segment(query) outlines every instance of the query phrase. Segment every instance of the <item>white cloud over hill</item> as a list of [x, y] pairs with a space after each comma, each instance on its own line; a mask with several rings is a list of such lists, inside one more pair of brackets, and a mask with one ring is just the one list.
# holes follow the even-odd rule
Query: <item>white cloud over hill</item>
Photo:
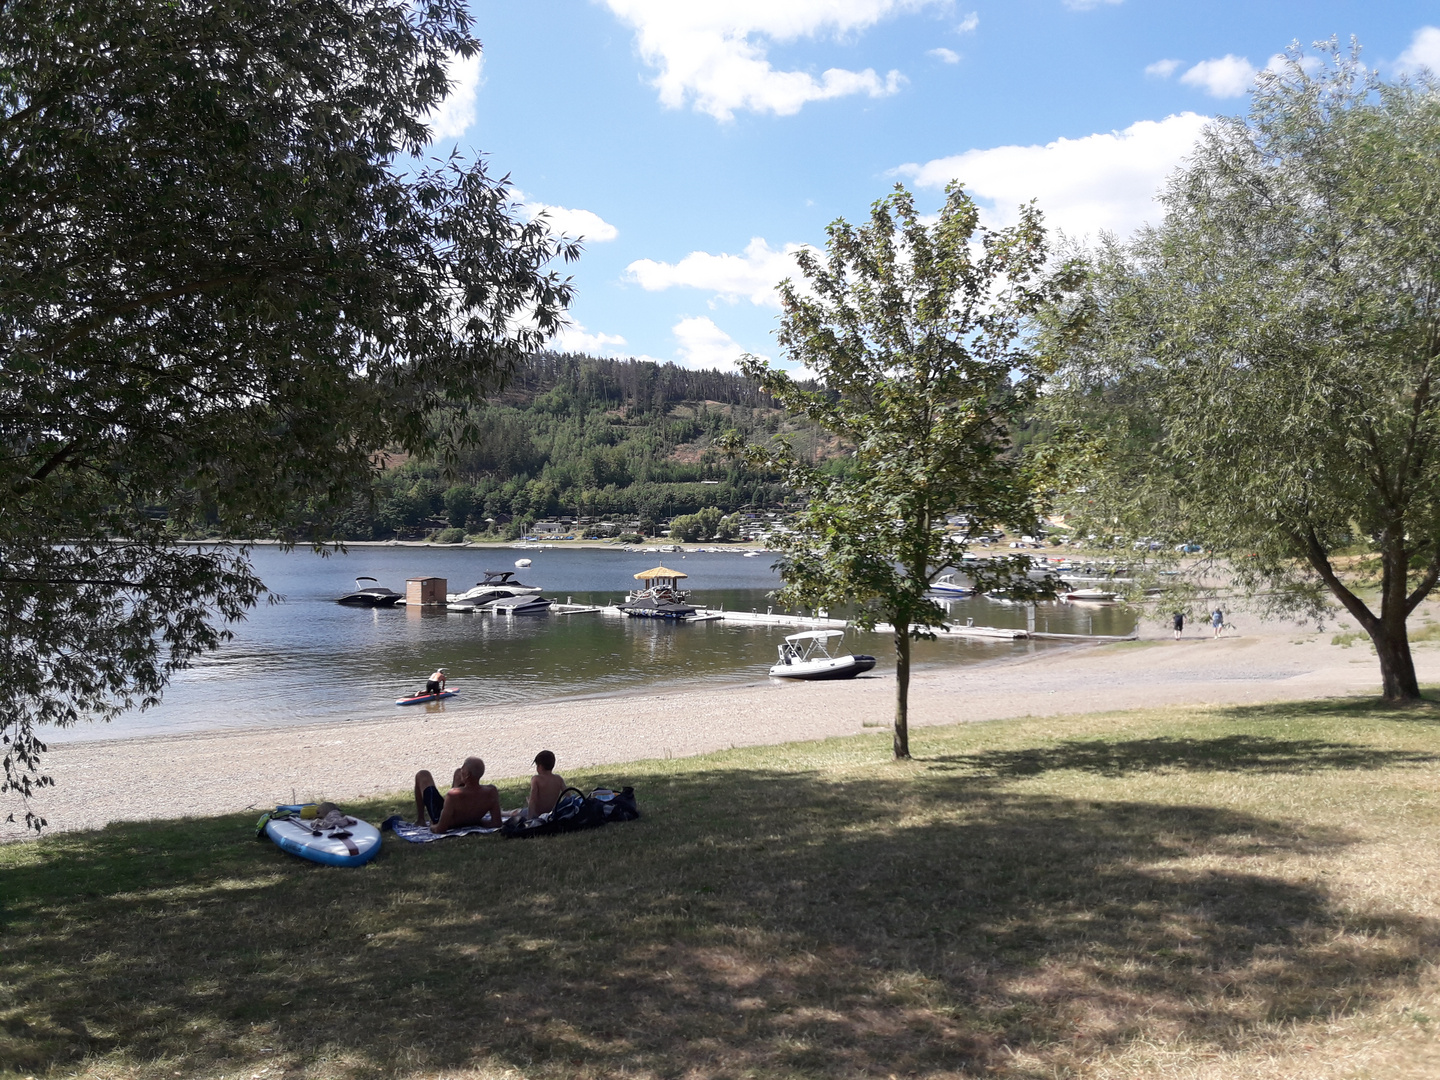
[[940, 188], [957, 178], [986, 209], [985, 220], [991, 227], [1015, 222], [1020, 204], [1036, 198], [1048, 226], [1077, 238], [1106, 230], [1125, 236], [1147, 221], [1157, 222], [1161, 213], [1153, 198], [1164, 181], [1192, 149], [1209, 117], [1187, 112], [1158, 121], [1140, 121], [1118, 132], [1098, 133], [1075, 139], [1062, 138], [1046, 144], [978, 149], [920, 164], [906, 164], [895, 170], [921, 188]]

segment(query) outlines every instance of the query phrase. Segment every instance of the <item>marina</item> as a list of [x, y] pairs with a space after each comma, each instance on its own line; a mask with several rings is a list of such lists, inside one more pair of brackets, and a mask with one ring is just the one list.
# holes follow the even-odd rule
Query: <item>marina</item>
[[[847, 628], [846, 612], [793, 612], [777, 606], [771, 593], [779, 586], [772, 553], [746, 558], [746, 549], [668, 552], [614, 548], [462, 548], [365, 546], [323, 556], [262, 546], [251, 553], [258, 573], [281, 602], [262, 603], [232, 628], [235, 638], [175, 677], [159, 707], [124, 714], [110, 724], [52, 731], [53, 742], [368, 720], [398, 714], [425, 718], [441, 711], [485, 716], [503, 725], [507, 708], [548, 701], [559, 711], [584, 698], [766, 682], [782, 637], [801, 631]], [[953, 628], [933, 641], [916, 641], [913, 654], [916, 667], [989, 663], [1085, 640], [1041, 635], [1129, 635], [1135, 615], [1121, 606], [1046, 604], [1034, 609], [972, 597], [946, 601]], [[486, 571], [511, 572], [522, 555], [533, 563], [522, 571], [526, 594], [550, 600], [543, 614], [506, 616], [483, 607], [468, 614], [449, 609], [450, 598], [486, 580]], [[634, 577], [659, 565], [684, 573], [694, 614], [684, 620], [626, 617], [618, 608], [641, 582]], [[355, 577], [371, 577], [392, 592], [424, 581], [434, 603], [369, 608], [338, 604], [335, 599], [355, 589]], [[393, 703], [439, 665], [447, 669], [458, 697], [399, 709]], [[847, 630], [846, 646], [878, 658], [872, 677], [893, 671], [893, 648], [886, 634]]]

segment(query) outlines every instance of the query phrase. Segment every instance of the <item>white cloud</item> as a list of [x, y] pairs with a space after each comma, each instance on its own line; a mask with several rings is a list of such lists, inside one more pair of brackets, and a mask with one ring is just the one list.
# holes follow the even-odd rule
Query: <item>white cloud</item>
[[1188, 112], [1158, 121], [1140, 121], [1119, 132], [1094, 134], [1077, 139], [1059, 139], [1046, 145], [1012, 146], [972, 150], [959, 155], [901, 167], [894, 171], [911, 177], [919, 187], [940, 188], [958, 178], [976, 200], [988, 204], [983, 215], [988, 226], [1013, 224], [1020, 204], [1035, 198], [1048, 225], [1076, 238], [1106, 230], [1126, 236], [1146, 221], [1158, 222], [1160, 213], [1153, 199], [1164, 180], [1192, 149], [1208, 117]]
[[1118, 5], [1124, 0], [1062, 0], [1063, 6], [1074, 11], [1088, 11], [1104, 5]]
[[727, 371], [736, 371], [738, 358], [747, 351], [707, 317], [685, 317], [671, 329], [677, 343], [677, 356], [676, 363], [683, 367]]
[[957, 64], [960, 59], [959, 54], [948, 48], [942, 47], [938, 47], [927, 51], [926, 55], [936, 58], [947, 64]]
[[532, 220], [543, 213], [552, 232], [578, 239], [582, 238], [593, 243], [607, 242], [616, 239], [619, 230], [591, 211], [580, 209], [573, 209], [536, 202], [527, 201], [521, 204], [521, 211]]
[[1219, 98], [1239, 97], [1248, 92], [1252, 86], [1258, 70], [1245, 58], [1228, 54], [1224, 57], [1203, 61], [1188, 69], [1181, 77], [1181, 83], [1202, 88], [1210, 95]]
[[1440, 28], [1427, 26], [1415, 31], [1410, 45], [1397, 60], [1394, 66], [1401, 73], [1417, 73], [1423, 68], [1427, 68], [1433, 73], [1440, 75]]
[[556, 351], [588, 354], [596, 356], [614, 355], [619, 351], [617, 347], [627, 345], [624, 336], [601, 333], [590, 334], [581, 324], [572, 322], [558, 333], [551, 341], [550, 347]]
[[425, 123], [431, 128], [432, 141], [461, 136], [476, 120], [476, 96], [482, 81], [483, 55], [478, 51], [467, 59], [453, 53], [447, 63], [447, 74], [451, 87], [449, 95], [425, 117]]
[[1162, 59], [1146, 66], [1143, 72], [1149, 77], [1170, 78], [1183, 62], [1177, 59]]
[[645, 259], [632, 262], [627, 268], [627, 276], [647, 291], [660, 291], [674, 287], [688, 287], [708, 291], [731, 304], [745, 297], [756, 305], [778, 307], [779, 301], [775, 289], [779, 282], [786, 277], [799, 277], [793, 255], [806, 245], [788, 244], [778, 251], [771, 248], [765, 239], [752, 238], [742, 255], [693, 252], [674, 264]]
[[972, 11], [965, 16], [955, 29], [956, 34], [964, 34], [972, 32], [978, 28], [979, 22], [979, 17], [977, 12]]
[[644, 61], [660, 71], [653, 82], [665, 107], [682, 108], [688, 103], [699, 111], [728, 122], [737, 110], [792, 115], [809, 102], [857, 94], [879, 97], [896, 93], [904, 77], [893, 69], [883, 77], [870, 68], [860, 71], [831, 67], [817, 77], [804, 70], [776, 70], [768, 60], [767, 44], [791, 42], [802, 38], [837, 37], [859, 32], [894, 14], [950, 2], [946, 0], [728, 0], [724, 3], [678, 3], [673, 0], [604, 0], [612, 12], [636, 30], [637, 47]]

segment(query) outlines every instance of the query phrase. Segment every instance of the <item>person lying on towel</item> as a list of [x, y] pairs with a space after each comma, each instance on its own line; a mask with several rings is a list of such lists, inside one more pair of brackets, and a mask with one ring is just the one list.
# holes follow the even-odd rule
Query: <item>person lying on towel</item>
[[556, 762], [555, 753], [544, 749], [533, 758], [537, 773], [532, 779], [524, 815], [531, 819], [536, 818], [553, 810], [566, 785], [564, 778], [553, 772]]
[[451, 789], [442, 798], [429, 771], [421, 770], [415, 776], [416, 825], [425, 825], [427, 812], [432, 822], [430, 828], [433, 833], [442, 833], [457, 828], [474, 825], [501, 826], [503, 818], [498, 793], [494, 786], [479, 784], [485, 769], [484, 761], [476, 757], [467, 757], [454, 774]]

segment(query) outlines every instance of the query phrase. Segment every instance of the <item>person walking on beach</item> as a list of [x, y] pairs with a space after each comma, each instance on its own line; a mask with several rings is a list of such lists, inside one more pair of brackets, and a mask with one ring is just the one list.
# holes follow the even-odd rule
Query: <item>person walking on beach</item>
[[1185, 617], [1183, 612], [1177, 610], [1173, 615], [1173, 623], [1174, 637], [1177, 641], [1181, 639], [1184, 626]]
[[432, 695], [437, 695], [443, 692], [447, 676], [444, 668], [439, 668], [428, 678], [426, 686], [426, 693]]
[[1214, 638], [1219, 638], [1224, 624], [1224, 618], [1223, 611], [1218, 607], [1212, 612], [1211, 619]]

